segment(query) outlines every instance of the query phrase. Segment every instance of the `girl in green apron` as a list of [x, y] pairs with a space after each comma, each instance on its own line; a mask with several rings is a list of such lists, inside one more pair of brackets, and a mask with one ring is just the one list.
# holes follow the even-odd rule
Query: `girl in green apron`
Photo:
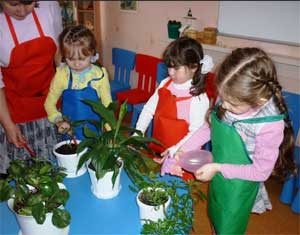
[[[243, 48], [234, 50], [220, 65], [216, 79], [216, 86], [218, 90], [220, 99], [217, 105], [210, 113], [210, 126], [204, 126], [198, 130], [182, 148], [181, 151], [187, 151], [198, 148], [210, 139], [212, 143], [212, 150], [214, 163], [204, 165], [196, 171], [195, 175], [198, 180], [205, 181], [210, 181], [208, 207], [209, 216], [216, 234], [245, 234], [250, 214], [254, 204], [264, 197], [265, 190], [261, 190], [260, 184], [272, 174], [282, 179], [286, 177], [288, 173], [294, 172], [295, 167], [292, 151], [294, 142], [293, 137], [293, 132], [290, 121], [287, 115], [287, 107], [281, 92], [281, 87], [278, 81], [274, 64], [265, 52], [256, 48]], [[178, 152], [177, 158], [181, 156]]]
[[[70, 129], [70, 124], [68, 121], [78, 121], [91, 119], [92, 120], [98, 120], [98, 115], [96, 115], [90, 106], [82, 102], [82, 100], [86, 99], [98, 102], [102, 102], [106, 107], [112, 102], [108, 76], [105, 68], [92, 64], [93, 56], [96, 52], [96, 43], [95, 38], [92, 32], [83, 25], [66, 27], [59, 37], [60, 49], [62, 55], [65, 59], [66, 65], [58, 67], [54, 78], [51, 84], [50, 89], [45, 104], [45, 108], [47, 112], [49, 121], [56, 124], [60, 133], [64, 133]], [[93, 130], [94, 126], [90, 124], [81, 124], [81, 125], [73, 127], [73, 131], [77, 139], [81, 141], [84, 137], [83, 132], [83, 125], [88, 125]], [[62, 101], [61, 110], [58, 110], [56, 105], [60, 97]], [[67, 121], [62, 118], [67, 117]]]

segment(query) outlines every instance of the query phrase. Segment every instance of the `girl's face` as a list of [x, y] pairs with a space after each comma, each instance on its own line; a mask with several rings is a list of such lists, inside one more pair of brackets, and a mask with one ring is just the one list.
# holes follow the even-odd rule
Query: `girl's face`
[[19, 2], [21, 1], [15, 1], [11, 0], [13, 1], [2, 1], [2, 3], [3, 11], [9, 15], [10, 16], [17, 20], [22, 20], [26, 18], [26, 16], [32, 12], [35, 6], [36, 2], [35, 1], [31, 1], [33, 2], [29, 4], [23, 4]]
[[66, 58], [66, 62], [71, 69], [77, 72], [80, 72], [87, 68], [91, 65], [91, 56], [82, 57], [76, 56], [75, 56], [71, 58]]
[[176, 85], [177, 84], [182, 84], [191, 79], [192, 79], [196, 70], [197, 69], [191, 69], [186, 66], [180, 66], [176, 67], [170, 67], [168, 68], [168, 72], [170, 77]]
[[252, 109], [252, 108], [249, 104], [240, 102], [234, 102], [229, 99], [223, 99], [222, 97], [222, 108], [229, 111], [229, 112], [240, 115], [246, 113]]

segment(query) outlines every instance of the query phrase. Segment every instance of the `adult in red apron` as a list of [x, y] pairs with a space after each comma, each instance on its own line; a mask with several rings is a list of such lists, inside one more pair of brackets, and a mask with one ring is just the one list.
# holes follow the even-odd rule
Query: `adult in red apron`
[[[97, 102], [101, 102], [95, 89], [91, 86], [91, 82], [103, 79], [104, 73], [101, 68], [102, 73], [102, 77], [93, 79], [89, 81], [87, 87], [80, 89], [72, 89], [73, 78], [71, 68], [69, 71], [69, 77], [68, 88], [63, 91], [62, 96], [62, 114], [68, 118], [68, 120], [73, 121], [95, 120], [100, 121], [99, 116], [94, 112], [90, 106], [81, 101], [85, 99]], [[73, 130], [77, 139], [82, 141], [84, 138], [83, 127], [86, 126], [90, 129], [97, 131], [94, 125], [89, 123], [85, 123], [73, 127]]]
[[[216, 234], [233, 234], [237, 235], [244, 234], [246, 230], [249, 218], [259, 187], [259, 182], [236, 179], [225, 179], [221, 173], [217, 173], [212, 180], [209, 187], [209, 191], [208, 212]], [[262, 117], [240, 120], [232, 123], [232, 125], [227, 124], [217, 118], [216, 114], [216, 110], [214, 110], [211, 115], [211, 136], [213, 159], [215, 163], [242, 164], [252, 164], [252, 160], [250, 159], [244, 143], [234, 125], [239, 122], [246, 123], [257, 123], [278, 121], [284, 119], [284, 115], [271, 116], [267, 117]]]
[[[32, 14], [36, 26], [39, 33], [39, 37], [20, 43], [10, 16], [5, 13], [5, 18], [8, 25], [11, 36], [15, 45], [11, 52], [8, 67], [1, 67], [5, 86], [3, 89], [7, 103], [11, 118], [17, 124], [28, 143], [39, 156], [55, 160], [52, 154], [52, 145], [57, 142], [55, 126], [48, 122], [46, 113], [44, 109], [44, 102], [49, 88], [50, 82], [53, 77], [55, 72], [54, 63], [54, 56], [56, 52], [56, 46], [54, 40], [50, 37], [45, 35], [35, 12], [33, 9]], [[17, 159], [24, 159], [30, 156], [23, 148], [17, 148], [6, 139], [3, 128], [0, 134], [5, 137], [1, 145], [1, 157], [0, 171], [5, 172], [9, 165], [10, 160]]]
[[18, 38], [11, 20], [9, 16], [5, 13], [5, 15], [9, 28], [12, 37], [15, 45], [11, 53], [10, 60], [8, 67], [1, 67], [5, 87], [4, 89], [9, 111], [13, 121], [16, 123], [22, 123], [31, 121], [46, 117], [47, 115], [44, 109], [44, 102], [46, 98], [50, 84], [55, 72], [53, 61], [54, 56], [56, 52], [56, 45], [52, 38], [45, 36], [35, 11], [33, 9], [32, 14], [39, 33], [40, 37], [21, 43], [19, 43]]
[[[171, 93], [172, 92], [166, 88], [171, 84], [172, 80], [170, 79], [165, 85], [158, 90], [158, 95], [159, 97], [157, 106], [155, 112], [153, 126], [153, 133], [152, 137], [156, 139], [161, 142], [163, 146], [160, 146], [154, 143], [150, 143], [149, 147], [155, 152], [161, 153], [166, 149], [178, 143], [183, 137], [187, 135], [188, 131], [189, 125], [184, 119], [178, 119], [177, 111], [177, 107], [176, 103], [184, 100], [191, 99], [193, 96], [181, 97], [177, 97]], [[194, 179], [194, 175], [185, 171], [182, 178], [186, 180], [189, 179]]]

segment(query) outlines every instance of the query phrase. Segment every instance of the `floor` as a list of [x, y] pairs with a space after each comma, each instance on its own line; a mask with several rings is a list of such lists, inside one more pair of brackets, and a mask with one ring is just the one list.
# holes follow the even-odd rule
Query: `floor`
[[[289, 235], [300, 234], [300, 221], [299, 219], [300, 215], [293, 212], [289, 205], [282, 204], [279, 200], [279, 196], [281, 191], [282, 185], [273, 179], [269, 179], [266, 183], [266, 187], [268, 191], [273, 207], [272, 210], [260, 215], [255, 214], [251, 214], [246, 234], [249, 235], [267, 234], [274, 235], [274, 234]], [[195, 210], [194, 231], [189, 235], [199, 235], [212, 234], [211, 231], [208, 217], [206, 212], [207, 208], [207, 203], [201, 201], [195, 205]], [[209, 184], [205, 183], [201, 185], [201, 189], [207, 193], [207, 185]]]
[[[283, 185], [271, 178], [266, 183], [266, 187], [271, 201], [273, 206], [273, 209], [260, 215], [255, 214], [251, 214], [250, 219], [246, 233], [248, 235], [258, 235], [262, 234], [267, 235], [267, 234], [272, 235], [293, 235], [300, 234], [300, 215], [293, 212], [289, 205], [282, 204], [279, 200], [279, 196]], [[207, 203], [202, 201], [198, 202], [195, 206], [194, 231], [189, 235], [210, 235], [212, 234], [209, 221], [207, 214]], [[131, 111], [125, 117], [125, 123], [130, 124], [131, 116]], [[203, 191], [207, 193], [208, 183], [203, 183], [200, 187]]]

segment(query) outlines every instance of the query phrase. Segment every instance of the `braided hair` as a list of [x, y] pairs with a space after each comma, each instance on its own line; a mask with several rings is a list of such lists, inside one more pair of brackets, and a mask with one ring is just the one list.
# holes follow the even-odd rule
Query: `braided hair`
[[[215, 82], [216, 82], [216, 86], [221, 96], [230, 98], [234, 101], [247, 104], [254, 108], [260, 105], [262, 99], [266, 100], [273, 99], [280, 113], [287, 115], [283, 122], [285, 122], [284, 137], [279, 149], [279, 156], [272, 174], [281, 180], [284, 180], [288, 174], [295, 172], [294, 154], [293, 152], [295, 143], [293, 130], [290, 119], [288, 115], [288, 109], [281, 91], [282, 88], [278, 81], [276, 69], [274, 64], [269, 56], [263, 51], [257, 48], [238, 48], [229, 55], [219, 67]], [[220, 105], [217, 112], [218, 117], [223, 118], [225, 111]]]

